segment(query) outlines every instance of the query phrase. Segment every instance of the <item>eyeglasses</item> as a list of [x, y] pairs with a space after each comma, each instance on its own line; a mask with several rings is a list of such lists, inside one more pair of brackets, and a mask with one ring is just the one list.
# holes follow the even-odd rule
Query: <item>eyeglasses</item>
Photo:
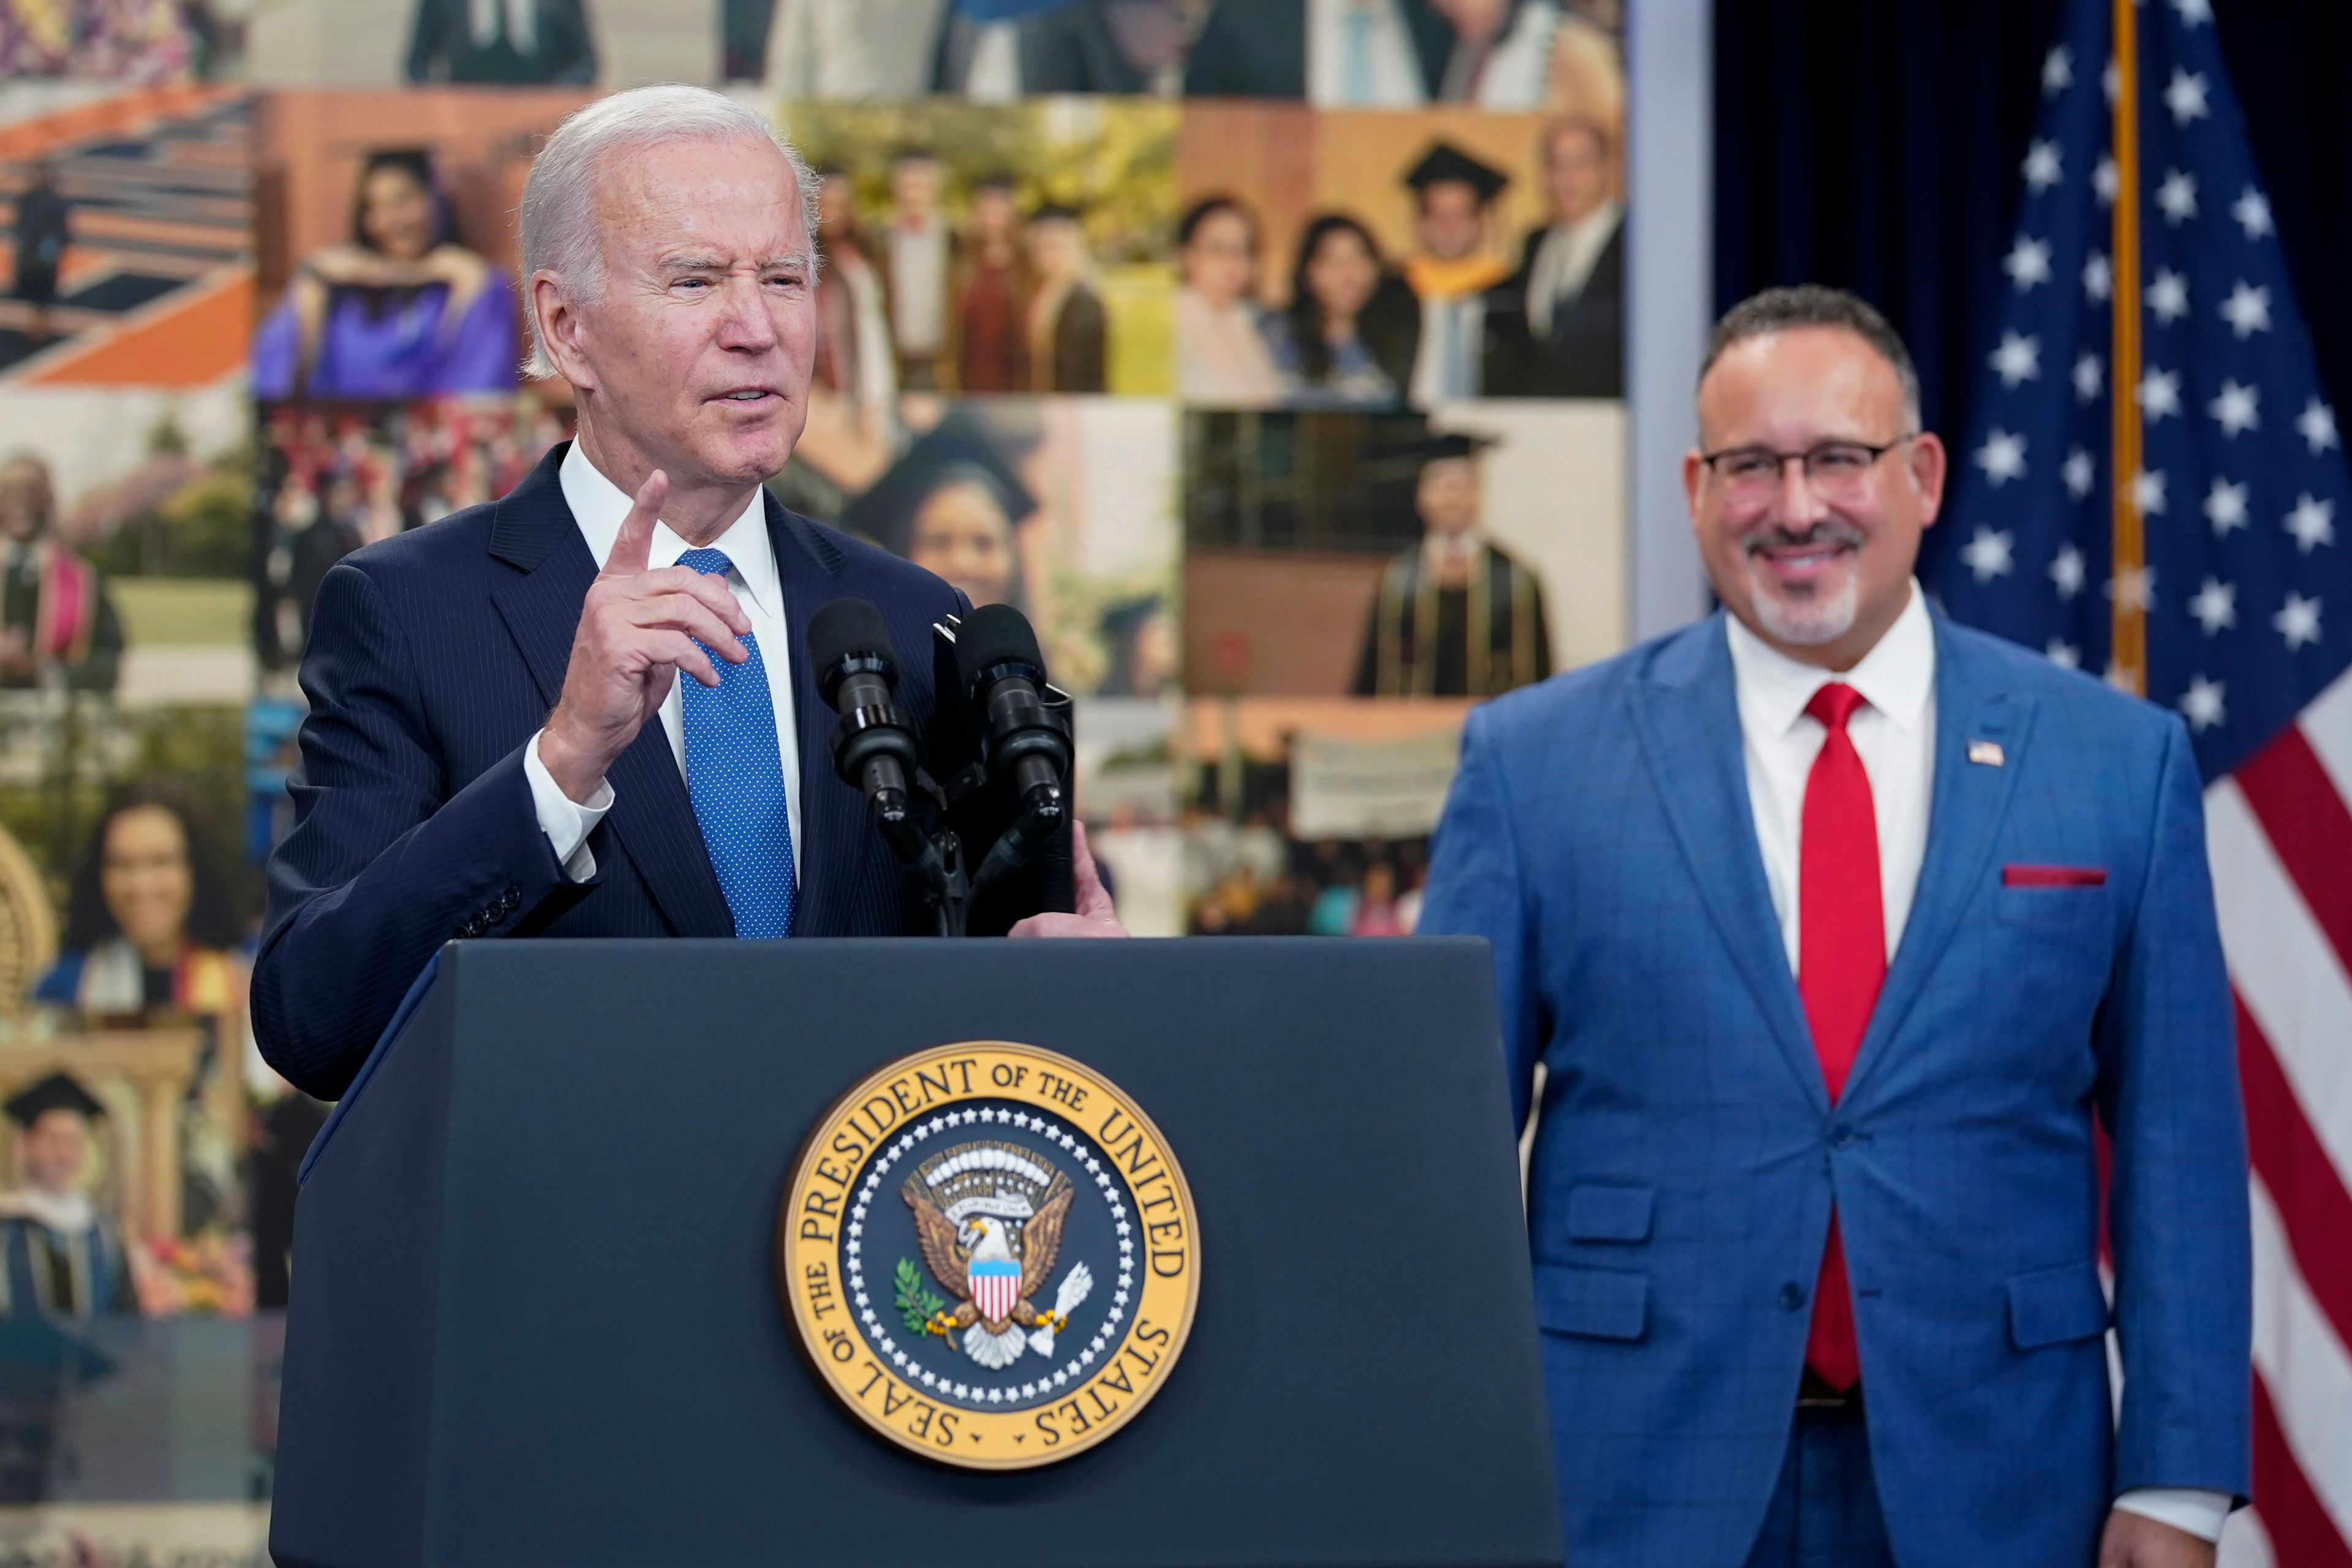
[[1740, 447], [1701, 455], [1701, 462], [1714, 471], [1730, 500], [1741, 502], [1765, 501], [1780, 489], [1787, 463], [1800, 462], [1810, 488], [1823, 500], [1836, 502], [1858, 500], [1867, 494], [1873, 468], [1886, 453], [1915, 439], [1918, 432], [1909, 432], [1882, 445], [1843, 440], [1822, 442], [1801, 453], [1785, 453], [1761, 446]]

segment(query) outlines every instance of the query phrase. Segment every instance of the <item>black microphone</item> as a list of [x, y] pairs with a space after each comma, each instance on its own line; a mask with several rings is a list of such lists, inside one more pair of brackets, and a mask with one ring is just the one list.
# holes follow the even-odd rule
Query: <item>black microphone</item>
[[960, 684], [981, 712], [982, 750], [989, 773], [1008, 783], [1027, 814], [1038, 818], [1057, 818], [1063, 810], [1063, 784], [1072, 762], [1069, 737], [1049, 716], [1041, 693], [1046, 683], [1045, 661], [1033, 628], [1019, 610], [1003, 604], [978, 607], [956, 630], [955, 658]]
[[921, 746], [912, 721], [893, 700], [898, 678], [897, 653], [883, 615], [867, 600], [845, 597], [827, 603], [812, 616], [804, 638], [821, 694], [842, 716], [832, 738], [835, 766], [842, 781], [862, 791], [882, 831], [904, 855], [911, 846], [900, 844], [903, 834], [915, 835], [913, 847], [919, 847], [920, 831], [909, 816], [909, 781], [918, 770]]

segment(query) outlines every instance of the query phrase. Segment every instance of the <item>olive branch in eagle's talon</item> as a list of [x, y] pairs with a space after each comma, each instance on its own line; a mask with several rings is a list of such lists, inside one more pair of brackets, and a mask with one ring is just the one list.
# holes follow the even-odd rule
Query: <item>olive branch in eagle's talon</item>
[[946, 1318], [944, 1299], [923, 1287], [920, 1270], [912, 1259], [901, 1258], [894, 1272], [894, 1304], [900, 1312], [904, 1326], [909, 1332], [948, 1334], [951, 1326]]

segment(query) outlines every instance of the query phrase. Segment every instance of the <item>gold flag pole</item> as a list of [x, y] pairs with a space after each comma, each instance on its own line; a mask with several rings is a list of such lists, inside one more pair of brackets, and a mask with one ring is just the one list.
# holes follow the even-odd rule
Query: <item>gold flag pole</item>
[[2141, 414], [2136, 397], [2141, 376], [2139, 257], [2139, 174], [2136, 0], [2113, 0], [2115, 92], [2113, 110], [2113, 155], [2116, 192], [2112, 209], [2112, 304], [2113, 369], [2111, 383], [2112, 610], [2110, 679], [2136, 696], [2146, 694], [2146, 591], [2144, 521], [2136, 490], [2143, 462]]

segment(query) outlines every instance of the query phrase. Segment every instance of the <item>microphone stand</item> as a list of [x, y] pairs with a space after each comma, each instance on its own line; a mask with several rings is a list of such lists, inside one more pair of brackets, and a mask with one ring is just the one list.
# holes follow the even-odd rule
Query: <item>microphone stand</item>
[[970, 906], [980, 894], [1003, 877], [1021, 868], [1053, 837], [1063, 813], [1063, 792], [1058, 784], [1034, 791], [1014, 826], [1000, 836], [975, 872], [967, 872], [961, 838], [950, 829], [926, 836], [908, 809], [907, 797], [898, 791], [880, 791], [872, 802], [876, 824], [898, 858], [923, 886], [925, 900], [933, 907], [940, 937], [966, 937]]
[[[934, 912], [938, 936], [965, 938], [973, 901], [997, 881], [1024, 867], [1061, 827], [1067, 800], [1061, 773], [1068, 759], [1066, 731], [1058, 748], [1034, 736], [1024, 737], [987, 762], [974, 760], [944, 788], [919, 767], [910, 723], [888, 698], [897, 682], [891, 661], [877, 654], [851, 652], [824, 687], [827, 701], [846, 700], [831, 742], [836, 771], [845, 782], [863, 787], [875, 825], [904, 868], [916, 879]], [[1020, 790], [1021, 814], [995, 840], [975, 872], [970, 868], [960, 836], [948, 826], [928, 834], [914, 812], [914, 793], [926, 791], [944, 816], [957, 800], [986, 785], [992, 773]], [[1018, 715], [1042, 727], [1049, 722], [1034, 691]], [[877, 678], [885, 684], [880, 694], [843, 685], [851, 677]], [[887, 642], [887, 630], [868, 629], [868, 634]], [[952, 647], [954, 639], [943, 627], [935, 627]]]
[[920, 881], [926, 901], [934, 908], [940, 937], [965, 936], [969, 906], [975, 889], [966, 872], [961, 842], [951, 829], [927, 836], [909, 810], [905, 792], [884, 788], [870, 798], [875, 824], [903, 866]]

